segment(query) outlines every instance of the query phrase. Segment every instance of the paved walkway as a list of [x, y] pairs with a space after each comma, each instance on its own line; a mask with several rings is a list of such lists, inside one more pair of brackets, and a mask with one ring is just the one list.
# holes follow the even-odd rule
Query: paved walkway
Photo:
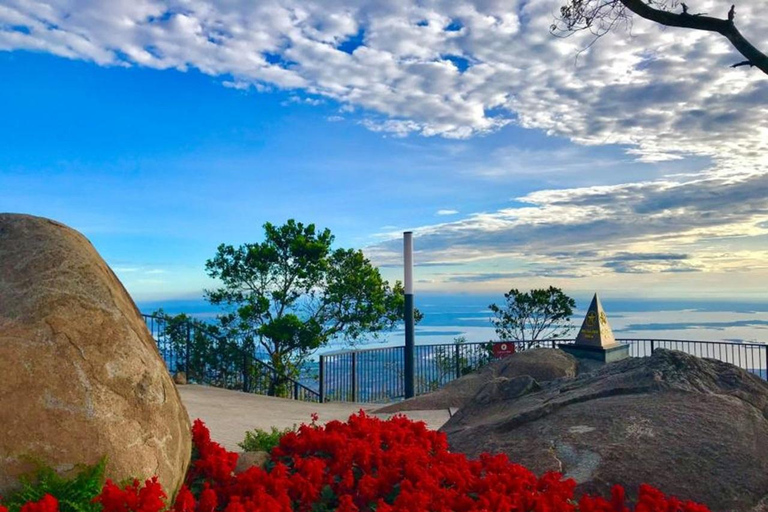
[[[382, 406], [384, 404], [336, 403], [318, 404], [252, 394], [212, 387], [193, 385], [177, 386], [183, 402], [192, 420], [199, 418], [203, 420], [210, 430], [212, 439], [220, 443], [230, 450], [239, 451], [237, 444], [243, 440], [246, 431], [256, 428], [268, 429], [274, 426], [282, 429], [310, 421], [310, 415], [315, 412], [319, 414], [320, 423], [332, 420], [344, 420], [361, 409], [369, 412]], [[438, 429], [449, 419], [449, 413], [446, 409], [437, 411], [409, 411], [405, 414], [412, 419], [425, 421], [430, 428]], [[377, 415], [384, 418], [392, 415]]]

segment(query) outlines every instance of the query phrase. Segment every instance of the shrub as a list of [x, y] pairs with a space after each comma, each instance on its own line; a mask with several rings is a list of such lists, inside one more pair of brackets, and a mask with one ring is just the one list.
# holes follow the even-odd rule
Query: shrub
[[[62, 512], [99, 512], [102, 508], [92, 501], [101, 491], [104, 484], [104, 475], [106, 464], [106, 458], [91, 466], [82, 465], [74, 477], [70, 478], [62, 477], [51, 468], [41, 465], [31, 475], [20, 477], [20, 489], [12, 493], [2, 501], [10, 512], [21, 512], [26, 504], [37, 504], [36, 508], [23, 510], [26, 512], [46, 512], [52, 509]], [[45, 497], [55, 498], [56, 507], [50, 499]]]
[[273, 426], [270, 431], [257, 428], [251, 431], [246, 431], [244, 441], [237, 445], [245, 451], [262, 451], [271, 452], [273, 448], [279, 444], [281, 437], [288, 433], [296, 430], [295, 424], [294, 427], [281, 430]]
[[93, 466], [83, 465], [75, 476], [71, 478], [62, 477], [48, 466], [41, 466], [29, 476], [20, 477], [20, 489], [8, 495], [0, 506], [0, 512], [161, 512], [167, 509], [166, 496], [156, 477], [141, 484], [137, 479], [122, 487], [109, 480], [105, 480], [106, 457]]

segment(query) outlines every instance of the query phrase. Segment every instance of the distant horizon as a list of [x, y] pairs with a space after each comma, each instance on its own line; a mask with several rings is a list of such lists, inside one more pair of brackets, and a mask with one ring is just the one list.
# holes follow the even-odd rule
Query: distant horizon
[[[750, 310], [750, 306], [754, 306], [756, 311], [762, 311], [761, 307], [768, 307], [768, 296], [764, 300], [732, 299], [711, 299], [680, 297], [668, 297], [660, 298], [605, 295], [597, 291], [600, 297], [612, 305], [620, 304], [622, 308], [629, 304], [645, 304], [665, 307], [671, 305], [682, 306], [686, 304], [695, 305], [700, 308], [705, 306], [716, 307], [723, 305], [740, 305], [737, 311]], [[427, 297], [451, 298], [462, 297], [490, 299], [499, 302], [503, 301], [504, 292], [462, 292], [440, 291], [421, 291], [415, 290], [416, 299]], [[208, 304], [202, 292], [198, 295], [170, 296], [158, 299], [134, 299], [136, 304], [155, 305], [166, 303]], [[593, 294], [578, 293], [570, 295], [579, 302], [590, 303]]]
[[[610, 322], [617, 337], [637, 338], [700, 339], [715, 341], [735, 341], [768, 343], [768, 302], [678, 301], [670, 300], [601, 298]], [[503, 301], [502, 295], [485, 294], [416, 293], [415, 304], [424, 314], [424, 319], [416, 329], [417, 343], [450, 343], [457, 336], [466, 336], [469, 341], [487, 341], [494, 338], [487, 304]], [[221, 309], [211, 305], [200, 298], [176, 301], [136, 302], [143, 313], [149, 314], [161, 307], [169, 314], [186, 313], [198, 318], [212, 320]], [[572, 320], [576, 331], [592, 297], [576, 297], [577, 305]], [[383, 339], [372, 343], [389, 345], [402, 343], [402, 331], [397, 329], [383, 335]], [[343, 345], [334, 344], [335, 349]]]

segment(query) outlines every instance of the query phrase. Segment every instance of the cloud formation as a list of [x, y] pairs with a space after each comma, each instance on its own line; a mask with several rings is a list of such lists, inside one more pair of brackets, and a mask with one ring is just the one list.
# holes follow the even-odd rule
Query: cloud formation
[[[536, 191], [516, 199], [524, 206], [477, 213], [456, 221], [414, 227], [423, 262], [463, 262], [497, 257], [520, 258], [563, 275], [582, 275], [585, 262], [596, 272], [628, 273], [722, 271], [746, 265], [764, 269], [768, 260], [764, 245], [724, 248], [723, 239], [757, 240], [768, 235], [768, 76], [746, 68], [728, 68], [741, 57], [717, 34], [664, 28], [636, 18], [631, 31], [617, 30], [579, 54], [591, 42], [587, 33], [560, 40], [548, 32], [561, 0], [404, 0], [392, 3], [375, 0], [278, 0], [217, 2], [202, 0], [6, 0], [0, 7], [0, 50], [27, 49], [100, 64], [183, 70], [195, 68], [236, 89], [287, 89], [295, 92], [289, 101], [313, 105], [332, 99], [341, 105], [337, 122], [353, 119], [377, 133], [465, 138], [493, 131], [513, 123], [587, 145], [625, 144], [631, 157], [646, 162], [661, 162], [693, 156], [704, 157], [712, 166], [701, 173], [612, 185]], [[762, 0], [742, 0], [737, 7], [737, 25], [759, 48], [768, 49], [768, 9]], [[379, 263], [399, 261], [399, 240], [390, 240], [368, 250]], [[690, 9], [723, 17], [730, 5], [718, 0], [691, 0]], [[494, 274], [456, 276], [467, 281], [491, 278]], [[486, 168], [487, 175], [503, 175], [505, 168]]]
[[[707, 172], [696, 176], [684, 176], [640, 183], [538, 191], [516, 199], [527, 206], [471, 215], [462, 220], [417, 228], [415, 234], [419, 261], [460, 262], [508, 257], [527, 262], [532, 275], [589, 275], [600, 270], [625, 273], [720, 271], [736, 270], [747, 265], [754, 269], [768, 269], [768, 254], [765, 250], [743, 251], [716, 249], [712, 242], [724, 239], [737, 240], [768, 235], [766, 224], [768, 217], [768, 174], [719, 175]], [[400, 241], [392, 233], [392, 239], [368, 250], [376, 261], [398, 261]], [[479, 274], [458, 276], [462, 281], [500, 279], [502, 274]]]
[[[413, 133], [460, 138], [494, 130], [513, 122], [590, 144], [626, 143], [643, 160], [673, 159], [689, 153], [721, 157], [725, 154], [764, 161], [768, 152], [768, 81], [758, 72], [727, 67], [739, 57], [719, 35], [664, 28], [636, 19], [631, 31], [618, 30], [576, 57], [590, 42], [588, 34], [559, 40], [548, 33], [561, 0], [438, 0], [393, 2], [338, 0], [305, 1], [281, 0], [214, 2], [207, 0], [118, 0], [100, 3], [87, 0], [9, 0], [0, 7], [0, 50], [30, 49], [107, 65], [131, 65], [162, 69], [195, 69], [220, 78], [228, 87], [287, 88], [305, 93], [310, 104], [323, 97], [337, 100], [348, 110], [362, 109], [365, 127], [401, 135]], [[738, 26], [759, 46], [768, 47], [768, 19], [760, 0], [745, 0], [738, 6]], [[728, 6], [717, 0], [696, 0], [696, 10], [725, 14]]]

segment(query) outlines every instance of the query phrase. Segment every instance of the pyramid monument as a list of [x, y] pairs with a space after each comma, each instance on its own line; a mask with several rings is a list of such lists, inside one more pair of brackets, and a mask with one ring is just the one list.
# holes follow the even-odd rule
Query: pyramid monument
[[597, 294], [595, 294], [589, 307], [584, 320], [575, 341], [576, 344], [580, 344], [606, 348], [611, 347], [617, 344], [603, 307]]
[[559, 348], [579, 358], [595, 359], [606, 363], [615, 361], [629, 357], [629, 346], [616, 341], [601, 302], [596, 292], [595, 293], [578, 334], [573, 344], [561, 344]]

